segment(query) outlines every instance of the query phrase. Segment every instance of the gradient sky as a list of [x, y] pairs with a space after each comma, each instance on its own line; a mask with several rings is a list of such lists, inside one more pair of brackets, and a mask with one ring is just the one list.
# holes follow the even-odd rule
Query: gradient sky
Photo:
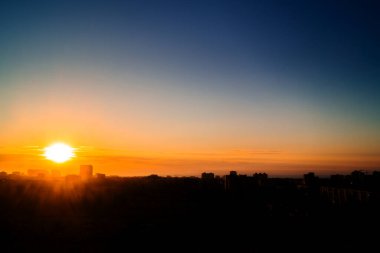
[[347, 172], [356, 169], [380, 169], [380, 5], [377, 1], [112, 1], [0, 1], [0, 170], [7, 171], [58, 167], [41, 157], [42, 148], [56, 141], [64, 141], [77, 149], [77, 158], [59, 167], [65, 172], [77, 172], [79, 164], [92, 163], [96, 171], [120, 175], [198, 175], [203, 171], [212, 171], [221, 174], [233, 169], [243, 173], [266, 172], [272, 175], [297, 175], [312, 170], [318, 174]]

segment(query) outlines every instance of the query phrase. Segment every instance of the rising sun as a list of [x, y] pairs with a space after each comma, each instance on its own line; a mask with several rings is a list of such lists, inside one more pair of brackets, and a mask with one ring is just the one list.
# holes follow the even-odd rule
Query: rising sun
[[63, 143], [56, 143], [49, 146], [44, 149], [44, 156], [49, 160], [53, 161], [57, 163], [62, 163], [74, 157], [74, 148], [70, 147], [70, 146]]

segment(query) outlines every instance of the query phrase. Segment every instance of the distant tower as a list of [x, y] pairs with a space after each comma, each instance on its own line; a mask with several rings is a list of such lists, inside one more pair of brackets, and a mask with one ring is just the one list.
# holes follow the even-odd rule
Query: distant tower
[[93, 171], [93, 166], [91, 165], [80, 165], [80, 176], [82, 180], [88, 180], [92, 177]]

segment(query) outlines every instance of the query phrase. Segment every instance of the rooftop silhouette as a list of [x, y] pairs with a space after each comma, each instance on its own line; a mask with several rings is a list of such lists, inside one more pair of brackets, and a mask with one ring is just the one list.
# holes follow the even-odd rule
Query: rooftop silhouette
[[[7, 225], [0, 227], [3, 248], [9, 251], [40, 250], [44, 251], [59, 245], [61, 250], [107, 251], [111, 250], [136, 248], [145, 251], [156, 249], [174, 251], [181, 249], [178, 245], [186, 245], [188, 251], [200, 250], [201, 252], [260, 251], [284, 249], [288, 247], [274, 244], [264, 244], [259, 242], [278, 240], [290, 240], [295, 235], [300, 243], [311, 243], [316, 239], [305, 235], [322, 230], [325, 236], [321, 239], [336, 251], [349, 246], [363, 251], [372, 245], [362, 241], [379, 222], [380, 200], [380, 182], [379, 171], [368, 175], [360, 171], [355, 171], [348, 175], [333, 175], [329, 178], [320, 178], [313, 173], [305, 174], [303, 178], [272, 178], [264, 173], [255, 173], [251, 175], [242, 175], [235, 171], [223, 176], [216, 176], [210, 172], [203, 173], [198, 177], [161, 177], [157, 175], [142, 177], [107, 177], [102, 173], [84, 180], [78, 175], [47, 179], [41, 176], [35, 170], [26, 176], [0, 173], [0, 222]], [[173, 242], [167, 244], [157, 244], [169, 236]], [[212, 236], [224, 242], [208, 240]], [[322, 243], [314, 247], [323, 250]], [[186, 243], [187, 238], [197, 239]]]

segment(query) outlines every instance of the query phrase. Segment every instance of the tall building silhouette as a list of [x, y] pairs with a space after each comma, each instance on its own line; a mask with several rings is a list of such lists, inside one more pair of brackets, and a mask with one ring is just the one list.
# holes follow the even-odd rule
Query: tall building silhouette
[[82, 180], [90, 180], [88, 179], [92, 178], [93, 172], [93, 166], [91, 165], [80, 165], [80, 176]]

